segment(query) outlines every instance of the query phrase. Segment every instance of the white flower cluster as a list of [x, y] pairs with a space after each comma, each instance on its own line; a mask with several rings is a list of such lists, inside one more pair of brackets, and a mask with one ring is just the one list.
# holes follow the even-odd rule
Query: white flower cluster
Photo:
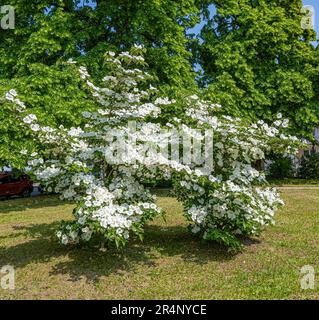
[[[163, 128], [157, 120], [161, 110], [176, 102], [167, 98], [156, 97], [157, 90], [147, 83], [151, 78], [148, 73], [139, 68], [139, 64], [144, 65], [144, 59], [140, 54], [143, 48], [136, 45], [131, 52], [124, 52], [118, 55], [113, 52], [107, 52], [106, 59], [111, 71], [104, 79], [105, 87], [93, 85], [86, 67], [80, 67], [80, 75], [86, 82], [98, 104], [97, 111], [82, 113], [86, 124], [81, 128], [56, 128], [44, 127], [39, 124], [36, 116], [20, 109], [25, 105], [16, 98], [16, 92], [12, 89], [7, 95], [7, 99], [15, 103], [21, 114], [21, 120], [43, 144], [42, 157], [34, 154], [28, 162], [37, 177], [49, 191], [60, 192], [62, 199], [76, 201], [75, 222], [62, 225], [56, 235], [64, 245], [90, 240], [94, 236], [100, 236], [119, 245], [124, 244], [132, 232], [141, 236], [142, 228], [146, 221], [161, 213], [156, 204], [156, 198], [145, 187], [144, 181], [160, 179], [172, 179], [177, 196], [184, 204], [186, 216], [192, 224], [192, 231], [209, 240], [216, 240], [232, 247], [238, 246], [237, 234], [249, 235], [258, 234], [264, 225], [272, 224], [275, 211], [282, 203], [276, 191], [269, 188], [256, 187], [264, 182], [264, 177], [252, 167], [256, 161], [264, 159], [266, 153], [271, 150], [278, 152], [293, 152], [298, 145], [297, 139], [287, 136], [283, 140], [281, 131], [288, 123], [279, 116], [273, 127], [261, 122], [250, 126], [242, 120], [218, 115], [219, 105], [209, 103], [194, 95], [184, 101], [185, 116], [188, 120], [175, 119]], [[213, 132], [214, 148], [206, 151], [205, 157], [213, 161], [214, 167], [207, 170], [194, 161], [184, 164], [172, 155], [161, 152], [169, 140], [172, 146], [180, 142], [168, 129], [181, 130], [186, 139], [202, 141], [205, 134]]]

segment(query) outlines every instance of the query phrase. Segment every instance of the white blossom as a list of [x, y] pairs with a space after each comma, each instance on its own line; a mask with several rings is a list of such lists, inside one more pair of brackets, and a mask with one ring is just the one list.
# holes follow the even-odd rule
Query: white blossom
[[[62, 225], [57, 235], [62, 244], [72, 244], [89, 240], [96, 235], [104, 236], [108, 240], [118, 244], [127, 241], [132, 233], [138, 233], [146, 221], [162, 212], [156, 204], [156, 198], [145, 186], [145, 182], [174, 178], [173, 183], [175, 193], [184, 204], [186, 216], [191, 223], [191, 230], [205, 239], [215, 239], [219, 241], [218, 232], [234, 236], [238, 234], [256, 235], [264, 226], [274, 223], [274, 213], [283, 203], [275, 189], [255, 187], [264, 182], [264, 177], [253, 166], [256, 160], [263, 160], [274, 144], [281, 152], [295, 152], [299, 144], [298, 139], [286, 134], [281, 130], [289, 125], [280, 114], [272, 127], [263, 121], [249, 125], [240, 119], [219, 115], [220, 105], [203, 100], [193, 93], [181, 102], [186, 113], [180, 118], [176, 117], [164, 126], [160, 125], [159, 116], [164, 108], [176, 102], [167, 97], [152, 97], [158, 92], [152, 85], [144, 85], [145, 80], [151, 80], [150, 75], [138, 66], [145, 59], [134, 52], [106, 53], [111, 72], [103, 78], [106, 87], [99, 87], [92, 82], [86, 67], [79, 67], [80, 78], [84, 79], [98, 106], [97, 110], [83, 111], [83, 126], [74, 128], [40, 126], [36, 116], [22, 109], [19, 118], [22, 125], [32, 130], [34, 137], [42, 143], [43, 158], [34, 153], [27, 164], [47, 190], [59, 193], [61, 198], [76, 202], [75, 221]], [[212, 150], [207, 150], [200, 164], [192, 156], [187, 164], [177, 158], [182, 140], [205, 142], [208, 137], [213, 138]], [[21, 109], [22, 102], [16, 98], [16, 91], [9, 91], [6, 98]], [[176, 152], [164, 153], [168, 142], [173, 146], [177, 145]], [[212, 160], [213, 167], [203, 167], [206, 160]], [[134, 49], [143, 49], [137, 45]]]

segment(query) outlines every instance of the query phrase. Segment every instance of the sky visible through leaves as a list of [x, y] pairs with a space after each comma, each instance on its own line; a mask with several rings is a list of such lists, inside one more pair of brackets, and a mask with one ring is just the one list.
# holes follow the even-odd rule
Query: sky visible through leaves
[[312, 5], [314, 7], [315, 11], [315, 28], [318, 35], [319, 33], [319, 0], [303, 0], [304, 5]]
[[[315, 11], [315, 28], [318, 35], [319, 33], [319, 0], [303, 0], [303, 4], [306, 5], [310, 5], [314, 7]], [[198, 34], [200, 31], [204, 23], [204, 21], [189, 32], [193, 33]], [[215, 8], [212, 4], [210, 7], [210, 11], [211, 11], [213, 15], [215, 11]]]
[[[306, 5], [310, 5], [314, 7], [315, 11], [315, 28], [318, 35], [319, 33], [319, 0], [303, 0], [303, 4]], [[204, 20], [202, 23], [198, 25], [193, 29], [188, 32], [191, 33], [199, 34], [200, 31], [204, 23]], [[82, 5], [83, 5], [85, 1], [87, 5], [94, 7], [94, 1], [88, 1], [82, 0]], [[215, 8], [212, 4], [210, 7], [212, 14], [215, 12]]]

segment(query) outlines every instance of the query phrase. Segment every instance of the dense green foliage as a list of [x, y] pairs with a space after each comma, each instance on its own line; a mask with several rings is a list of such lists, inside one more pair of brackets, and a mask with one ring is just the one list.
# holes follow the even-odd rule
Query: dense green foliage
[[[94, 103], [73, 72], [65, 67], [65, 62], [71, 57], [86, 66], [97, 82], [105, 71], [100, 69], [104, 54], [108, 49], [116, 52], [128, 50], [135, 44], [142, 44], [148, 49], [145, 57], [162, 95], [181, 97], [186, 93], [198, 90], [194, 68], [198, 64], [202, 66], [204, 73], [200, 80], [201, 86], [207, 88], [207, 98], [223, 105], [225, 113], [264, 119], [270, 122], [278, 112], [291, 120], [293, 134], [310, 138], [313, 127], [318, 124], [319, 68], [319, 56], [311, 42], [316, 39], [314, 31], [301, 29], [301, 0], [260, 0], [256, 1], [240, 0], [180, 0], [114, 0], [110, 1], [94, 0], [6, 0], [5, 3], [14, 6], [16, 15], [16, 29], [0, 31], [0, 166], [9, 163], [17, 168], [23, 165], [17, 152], [23, 144], [31, 143], [15, 125], [14, 119], [9, 116], [10, 108], [1, 97], [11, 88], [15, 88], [26, 105], [51, 125], [78, 125], [81, 112], [94, 107]], [[193, 28], [201, 19], [201, 13], [206, 22], [201, 34], [202, 42], [194, 35], [188, 34], [188, 29]], [[178, 103], [163, 118], [164, 122], [176, 115], [180, 116], [181, 110]], [[217, 11], [210, 19], [208, 5], [216, 5]]]
[[294, 173], [293, 166], [293, 162], [290, 156], [279, 156], [279, 155], [275, 157], [274, 158], [267, 171], [269, 178], [274, 179], [279, 179], [288, 178], [292, 177]]
[[[6, 4], [14, 5], [16, 16], [16, 28], [12, 30], [0, 30], [0, 97], [11, 88], [16, 89], [23, 100], [40, 117], [44, 118], [51, 124], [71, 126], [77, 124], [84, 106], [87, 111], [93, 103], [85, 91], [78, 90], [81, 85], [79, 77], [74, 75], [64, 64], [69, 58], [76, 59], [79, 63], [87, 66], [93, 76], [97, 79], [105, 72], [100, 67], [106, 50], [121, 51], [129, 50], [134, 43], [145, 45], [147, 49], [146, 60], [157, 80], [156, 84], [163, 92], [178, 95], [191, 89], [196, 90], [195, 74], [190, 61], [191, 55], [187, 47], [190, 41], [186, 35], [186, 28], [195, 26], [199, 22], [200, 7], [206, 1], [186, 0], [177, 2], [169, 0], [142, 0], [136, 1], [126, 0], [106, 1], [40, 0], [36, 1], [20, 0], [7, 0]], [[8, 163], [17, 167], [22, 165], [15, 151], [20, 149], [22, 144], [29, 143], [24, 134], [15, 127], [14, 119], [9, 118], [10, 110], [3, 100], [0, 100], [0, 166]]]
[[318, 99], [319, 67], [319, 56], [311, 42], [317, 39], [314, 30], [304, 30], [301, 26], [302, 15], [301, 10], [302, 0], [260, 0], [256, 1], [244, 0], [217, 0], [212, 2], [217, 6], [217, 14], [208, 20], [201, 33], [204, 42], [199, 47], [197, 58], [205, 73], [201, 83], [208, 86], [207, 90], [210, 99], [222, 104], [228, 113], [270, 120], [279, 112], [291, 120], [293, 132], [301, 136], [308, 137], [312, 136], [312, 129], [319, 123]]
[[299, 170], [299, 174], [300, 178], [309, 179], [319, 179], [319, 155], [318, 153], [314, 153], [307, 156], [306, 156], [302, 159], [301, 166]]
[[[63, 125], [70, 127], [75, 125], [79, 125], [81, 120], [81, 112], [94, 107], [93, 101], [89, 99], [85, 90], [78, 90], [83, 87], [76, 71], [71, 68], [66, 68], [65, 64], [59, 63], [53, 66], [48, 66], [38, 63], [29, 66], [27, 74], [21, 76], [10, 80], [0, 79], [0, 83], [2, 96], [13, 86], [25, 100], [28, 107], [48, 124]], [[28, 135], [18, 127], [15, 119], [12, 115], [12, 107], [3, 97], [0, 101], [1, 108], [0, 115], [0, 164], [9, 164], [14, 167], [18, 168], [24, 165], [24, 163], [19, 155], [19, 151], [34, 143], [33, 139], [28, 139]]]
[[[199, 15], [202, 1], [194, 0], [173, 1], [169, 0], [140, 0], [136, 1], [126, 0], [105, 1], [51, 0], [40, 0], [31, 2], [27, 0], [8, 0], [7, 3], [15, 6], [17, 26], [14, 31], [1, 31], [0, 38], [0, 76], [7, 78], [24, 75], [29, 72], [33, 63], [51, 66], [61, 59], [81, 57], [81, 61], [88, 63], [95, 73], [99, 73], [99, 66], [103, 55], [107, 50], [120, 51], [128, 50], [135, 44], [143, 44], [147, 49], [147, 62], [158, 78], [160, 83], [173, 87], [185, 88], [194, 86], [194, 72], [189, 62], [191, 54], [187, 49], [188, 40], [186, 36], [186, 28], [195, 26], [199, 21]], [[93, 5], [89, 6], [90, 1]]]

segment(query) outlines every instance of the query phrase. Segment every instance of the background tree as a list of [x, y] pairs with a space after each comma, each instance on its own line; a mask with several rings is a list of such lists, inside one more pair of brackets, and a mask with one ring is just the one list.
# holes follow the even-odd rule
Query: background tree
[[[196, 88], [195, 74], [191, 62], [191, 53], [188, 48], [190, 41], [186, 34], [188, 28], [193, 27], [199, 22], [201, 9], [207, 1], [191, 0], [176, 1], [166, 0], [114, 0], [110, 1], [48, 0], [7, 0], [6, 4], [14, 6], [16, 15], [16, 28], [12, 30], [0, 30], [0, 96], [4, 96], [9, 89], [15, 88], [28, 106], [34, 108], [37, 115], [52, 124], [69, 126], [78, 124], [81, 112], [95, 106], [85, 90], [79, 91], [79, 78], [65, 70], [63, 64], [71, 57], [87, 67], [96, 81], [103, 73], [103, 56], [107, 50], [120, 51], [128, 50], [135, 44], [143, 44], [147, 49], [146, 61], [150, 67], [150, 72], [156, 76], [156, 84], [163, 94], [178, 95]], [[26, 143], [26, 136], [15, 128], [14, 119], [9, 119], [4, 98], [0, 113], [0, 166], [9, 163], [15, 166], [22, 166], [19, 156], [15, 154], [21, 144]], [[178, 108], [170, 112], [178, 113]]]
[[[205, 90], [209, 99], [222, 104], [226, 113], [251, 118], [261, 118], [271, 122], [279, 111], [292, 121], [292, 133], [305, 137], [311, 137], [312, 128], [318, 124], [318, 63], [319, 59], [318, 52], [310, 42], [315, 39], [315, 32], [301, 29], [301, 0], [257, 0], [225, 0], [221, 1], [203, 0], [135, 0], [90, 1], [82, 0], [7, 0], [6, 4], [14, 6], [16, 14], [16, 28], [12, 30], [0, 30], [0, 97], [10, 89], [15, 88], [28, 106], [52, 125], [78, 125], [82, 111], [96, 107], [86, 89], [78, 90], [81, 85], [77, 77], [65, 70], [64, 63], [70, 58], [76, 59], [79, 63], [87, 66], [96, 82], [106, 73], [103, 66], [103, 55], [107, 50], [118, 51], [129, 50], [135, 43], [145, 45], [147, 52], [145, 58], [155, 79], [154, 83], [160, 90], [162, 96], [181, 97], [186, 93], [198, 90], [194, 65], [201, 65], [204, 73], [199, 82]], [[9, 118], [5, 100], [0, 100], [0, 166], [10, 163], [16, 166], [23, 166], [15, 152], [19, 145], [27, 142], [23, 132], [17, 131], [14, 120]], [[206, 18], [206, 23], [201, 33], [202, 42], [198, 42], [186, 32], [200, 22], [201, 12]], [[163, 122], [181, 113], [181, 104], [177, 104], [162, 118]], [[216, 5], [217, 13], [210, 18], [209, 5]]]
[[189, 40], [186, 36], [186, 30], [195, 26], [199, 21], [200, 10], [208, 0], [184, 0], [179, 2], [168, 0], [138, 0], [134, 1], [126, 0], [98, 1], [60, 0], [40, 0], [31, 2], [26, 0], [7, 0], [8, 4], [14, 6], [16, 13], [16, 29], [12, 31], [1, 31], [0, 64], [0, 70], [1, 76], [7, 78], [25, 74], [33, 63], [39, 63], [50, 66], [55, 64], [60, 58], [81, 57], [84, 61], [89, 61], [92, 67], [96, 67], [95, 73], [99, 71], [102, 55], [108, 50], [129, 50], [135, 43], [144, 45], [147, 49], [147, 61], [159, 80], [160, 84], [176, 88], [186, 88], [194, 85], [194, 72], [190, 63], [191, 54], [187, 47]]
[[318, 85], [319, 81], [318, 52], [310, 42], [316, 40], [315, 31], [302, 29], [301, 22], [303, 16], [301, 12], [302, 0], [248, 0], [224, 0], [222, 1], [210, 1], [216, 6], [217, 11], [212, 18], [208, 18], [201, 35], [203, 41], [199, 48], [196, 62], [200, 64], [205, 72], [201, 80], [201, 85], [207, 87], [207, 93], [211, 100], [218, 102], [223, 105], [227, 113], [242, 116], [255, 117], [271, 121], [279, 111], [292, 121], [292, 131], [300, 136], [312, 138], [312, 131], [319, 121]]

